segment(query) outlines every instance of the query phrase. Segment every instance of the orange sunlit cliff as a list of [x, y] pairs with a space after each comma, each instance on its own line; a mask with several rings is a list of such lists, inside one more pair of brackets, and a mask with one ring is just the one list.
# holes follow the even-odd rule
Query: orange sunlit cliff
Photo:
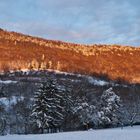
[[52, 69], [57, 70], [76, 73], [100, 76], [101, 75], [107, 75], [109, 79], [116, 80], [121, 79], [130, 82], [136, 83], [140, 83], [140, 48], [136, 48], [127, 46], [111, 45], [82, 45], [57, 41], [47, 40], [35, 37], [33, 37], [13, 32], [8, 32], [0, 29], [0, 71], [5, 72], [10, 70], [14, 70], [14, 71], [23, 69], [38, 70]]

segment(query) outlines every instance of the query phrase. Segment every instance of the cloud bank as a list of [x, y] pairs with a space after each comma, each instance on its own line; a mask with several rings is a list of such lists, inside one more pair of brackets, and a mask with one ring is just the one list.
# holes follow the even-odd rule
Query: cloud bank
[[9, 30], [20, 32], [27, 34], [38, 36], [46, 38], [51, 39], [61, 40], [71, 42], [89, 44], [99, 43], [106, 44], [120, 44], [125, 45], [140, 46], [140, 1], [138, 0], [85, 0], [87, 1], [81, 0], [57, 0], [59, 1], [53, 0], [0, 0], [0, 27]]

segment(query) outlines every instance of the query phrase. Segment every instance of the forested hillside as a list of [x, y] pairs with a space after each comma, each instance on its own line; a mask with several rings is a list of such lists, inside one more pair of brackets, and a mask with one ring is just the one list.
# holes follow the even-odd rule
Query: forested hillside
[[8, 32], [1, 29], [0, 32], [0, 70], [5, 72], [13, 70], [13, 71], [20, 70], [42, 70], [51, 69], [63, 71], [68, 72], [83, 74], [98, 76], [102, 76], [114, 80], [124, 81], [136, 83], [140, 83], [140, 48], [136, 48], [128, 46], [110, 45], [84, 45], [69, 43], [64, 43], [66, 42], [48, 40], [29, 36], [18, 33], [12, 32]]

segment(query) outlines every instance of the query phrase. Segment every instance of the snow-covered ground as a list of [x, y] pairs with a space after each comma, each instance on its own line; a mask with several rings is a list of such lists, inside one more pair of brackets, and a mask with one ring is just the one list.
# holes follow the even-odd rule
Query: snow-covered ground
[[15, 83], [13, 84], [17, 83], [17, 81], [7, 80], [4, 81], [0, 80], [0, 84], [8, 84]]
[[23, 101], [24, 99], [24, 97], [22, 96], [13, 96], [9, 98], [5, 97], [0, 98], [0, 103], [1, 103], [6, 106], [10, 105], [18, 103], [16, 102], [19, 101]]
[[37, 140], [35, 139], [40, 140], [140, 140], [140, 126], [136, 126], [134, 127], [128, 127], [121, 129], [122, 128], [110, 129], [96, 130], [84, 131], [74, 132], [58, 133], [52, 134], [34, 135], [14, 135], [0, 136], [0, 140]]

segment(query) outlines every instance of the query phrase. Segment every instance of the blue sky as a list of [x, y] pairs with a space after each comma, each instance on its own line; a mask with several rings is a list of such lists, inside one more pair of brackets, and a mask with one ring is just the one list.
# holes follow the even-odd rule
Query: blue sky
[[140, 46], [140, 0], [0, 0], [0, 27], [7, 30], [21, 32], [27, 34], [41, 37], [50, 39], [59, 40], [78, 43], [91, 44], [120, 44], [125, 45]]

